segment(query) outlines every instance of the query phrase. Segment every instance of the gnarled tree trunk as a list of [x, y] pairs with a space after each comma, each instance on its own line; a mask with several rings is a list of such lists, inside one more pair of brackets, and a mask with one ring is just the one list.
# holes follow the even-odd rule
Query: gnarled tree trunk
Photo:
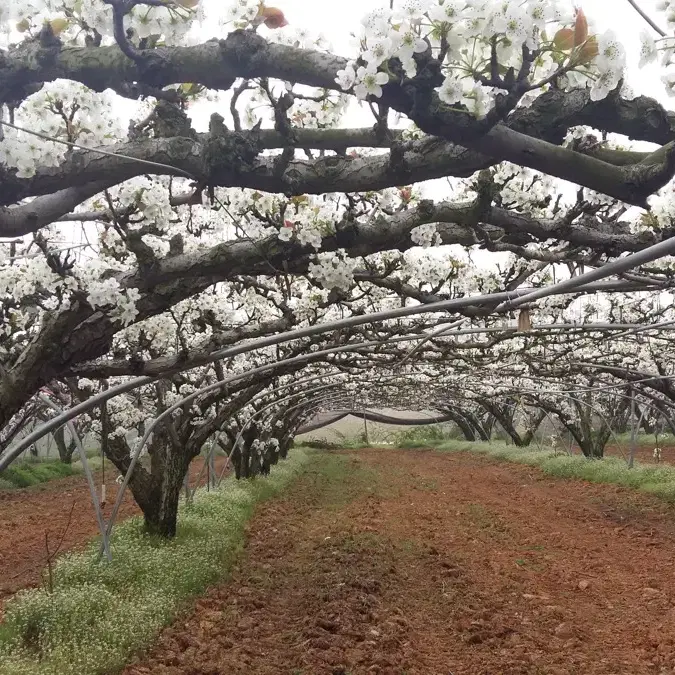
[[168, 538], [174, 537], [176, 533], [178, 508], [181, 490], [189, 462], [182, 453], [172, 452], [172, 446], [169, 446], [164, 454], [163, 462], [164, 470], [158, 474], [152, 476], [149, 493], [143, 498], [145, 503], [142, 507], [146, 532]]
[[[130, 479], [129, 487], [144, 516], [145, 528], [148, 533], [170, 538], [176, 535], [178, 506], [184, 478], [190, 463], [195, 455], [194, 450], [174, 442], [163, 433], [154, 435], [149, 447], [150, 469], [137, 462]], [[108, 457], [122, 474], [126, 473], [130, 464], [130, 450], [125, 438], [120, 437], [109, 438], [108, 449]]]
[[444, 408], [444, 410], [447, 414], [457, 426], [463, 434], [466, 440], [471, 442], [476, 441], [476, 431], [473, 426], [465, 417], [462, 413], [452, 408]]
[[494, 417], [516, 446], [521, 447], [525, 447], [529, 446], [533, 439], [535, 434], [546, 414], [543, 410], [537, 412], [534, 419], [529, 419], [528, 427], [522, 435], [516, 427], [516, 415], [518, 408], [516, 401], [508, 401], [504, 406], [486, 399], [481, 399], [480, 404], [485, 408], [488, 413]]
[[71, 464], [73, 455], [76, 449], [76, 442], [74, 438], [71, 438], [67, 444], [65, 437], [65, 426], [62, 426], [54, 431], [53, 436], [57, 449], [60, 461], [66, 464]]

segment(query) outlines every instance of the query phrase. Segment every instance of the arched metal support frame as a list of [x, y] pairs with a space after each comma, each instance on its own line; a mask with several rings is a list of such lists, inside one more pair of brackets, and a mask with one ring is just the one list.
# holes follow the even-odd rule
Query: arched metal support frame
[[[345, 397], [345, 393], [340, 393], [336, 395], [328, 396], [319, 403], [318, 402], [317, 407], [324, 405], [326, 401], [342, 401]], [[226, 466], [230, 463], [235, 450], [237, 446], [234, 444], [227, 458]], [[301, 403], [287, 408], [287, 412], [305, 404]], [[218, 486], [222, 482], [223, 478], [222, 474]]]
[[[325, 379], [326, 375], [322, 374], [298, 380], [280, 386], [270, 391], [268, 390], [258, 393], [249, 400], [246, 405], [250, 405], [257, 400], [274, 394], [288, 388], [297, 386], [321, 379]], [[205, 463], [199, 473], [196, 480], [196, 484], [190, 493], [189, 483], [186, 487], [188, 496], [195, 493], [198, 487], [206, 465]], [[215, 437], [210, 450], [209, 455], [215, 450], [215, 446], [222, 432], [218, 429], [215, 433]], [[229, 462], [226, 463], [217, 480], [216, 486], [219, 485]], [[330, 375], [330, 377], [336, 377], [347, 373], [335, 373], [334, 375]]]
[[[103, 552], [109, 562], [112, 560], [106, 524], [100, 504], [92, 471], [88, 461], [82, 441], [72, 421], [67, 421], [66, 425], [76, 443], [88, 485], [97, 523], [102, 539]], [[63, 409], [44, 395], [40, 394], [38, 398], [46, 405], [50, 407], [57, 412], [63, 413]]]
[[[331, 348], [284, 359], [255, 368], [245, 373], [238, 374], [199, 389], [178, 401], [164, 411], [148, 425], [142, 438], [136, 445], [128, 468], [117, 495], [107, 527], [107, 533], [110, 535], [130, 479], [142, 451], [150, 436], [158, 425], [175, 411], [184, 405], [190, 403], [200, 396], [227, 386], [238, 380], [253, 376], [281, 366], [310, 362], [334, 354], [356, 351], [383, 345], [382, 341], [365, 341]], [[411, 341], [420, 337], [416, 336], [402, 336], [388, 341]]]
[[[242, 426], [236, 437], [232, 447], [232, 452], [236, 449], [245, 431], [254, 420], [260, 415], [271, 408], [275, 406], [299, 396], [305, 396], [310, 394], [339, 386], [340, 383], [331, 383], [288, 395], [278, 400], [273, 401], [249, 417]], [[216, 486], [219, 486], [226, 470], [229, 465], [230, 456], [228, 456], [228, 460], [222, 470], [217, 480]]]
[[[117, 396], [148, 384], [159, 378], [187, 370], [222, 359], [250, 352], [263, 347], [277, 345], [297, 339], [334, 331], [340, 328], [352, 327], [397, 318], [422, 314], [456, 310], [471, 306], [508, 301], [530, 292], [530, 289], [518, 289], [513, 291], [461, 298], [361, 315], [315, 325], [249, 341], [245, 344], [216, 351], [209, 354], [187, 366], [170, 369], [157, 375], [139, 377], [99, 393], [44, 424], [27, 436], [18, 444], [7, 451], [0, 459], [0, 472], [6, 468], [16, 456], [32, 443], [70, 419], [99, 406], [106, 401]], [[642, 326], [633, 324], [599, 324], [595, 326], [587, 324], [564, 324], [562, 330], [603, 331], [624, 330]], [[617, 282], [599, 282], [595, 284], [581, 284], [574, 292], [591, 293], [616, 290]], [[651, 289], [637, 283], [627, 289], [624, 284], [620, 291], [647, 291]], [[424, 340], [429, 334], [419, 335], [407, 338]], [[381, 340], [382, 345], [393, 340]], [[571, 293], [569, 289], [558, 293]], [[574, 279], [582, 279], [583, 275]], [[502, 311], [510, 311], [508, 307]]]

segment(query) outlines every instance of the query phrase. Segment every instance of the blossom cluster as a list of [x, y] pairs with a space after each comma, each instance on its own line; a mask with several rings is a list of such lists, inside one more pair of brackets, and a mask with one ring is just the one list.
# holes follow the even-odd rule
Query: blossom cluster
[[428, 284], [433, 287], [447, 283], [449, 287], [451, 281], [458, 276], [459, 272], [466, 266], [446, 250], [441, 253], [442, 249], [435, 251], [436, 255], [420, 255], [419, 249], [411, 249], [405, 253], [401, 273], [415, 283], [421, 286]]
[[442, 240], [435, 223], [428, 223], [416, 227], [411, 230], [411, 240], [416, 244], [424, 248], [428, 248], [432, 246], [438, 246], [442, 244]]
[[672, 35], [675, 24], [675, 0], [658, 0], [655, 9], [664, 14], [666, 25], [666, 34], [661, 38], [656, 39], [650, 30], [644, 28], [640, 33], [640, 58], [638, 64], [640, 68], [658, 61], [666, 68], [665, 72], [661, 75], [661, 79], [664, 84], [668, 94], [675, 95], [675, 42]]
[[527, 81], [533, 91], [547, 87], [554, 77], [570, 86], [590, 84], [592, 99], [600, 100], [619, 84], [625, 65], [624, 49], [611, 31], [596, 36], [586, 31], [579, 44], [566, 42], [566, 31], [576, 24], [574, 33], [580, 35], [579, 26], [583, 14], [574, 14], [569, 4], [558, 0], [527, 0], [523, 2], [499, 2], [492, 0], [406, 0], [390, 10], [378, 9], [364, 17], [359, 36], [359, 56], [337, 73], [336, 82], [346, 91], [352, 90], [358, 98], [381, 97], [384, 85], [400, 76], [390, 70], [391, 59], [398, 59], [406, 77], [413, 77], [417, 72], [416, 56], [430, 50], [443, 59], [444, 81], [438, 91], [441, 100], [451, 106], [459, 105], [481, 119], [493, 107], [496, 96], [503, 86], [491, 79], [492, 44], [494, 39], [499, 68], [506, 72], [511, 67], [518, 73], [522, 64], [522, 47], [537, 53]]
[[[110, 145], [118, 141], [122, 134], [119, 117], [114, 114], [114, 95], [108, 90], [98, 94], [78, 82], [58, 79], [50, 83], [44, 84], [40, 90], [27, 98], [15, 113], [15, 123], [20, 127], [39, 132], [45, 136], [75, 143], [89, 147]], [[17, 177], [28, 178], [34, 175], [38, 166], [55, 167], [60, 165], [69, 149], [67, 145], [37, 137], [32, 134], [9, 127], [4, 127], [4, 139], [0, 144], [0, 164], [17, 169]]]
[[[50, 21], [55, 32], [65, 41], [74, 43], [83, 42], [86, 34], [92, 35], [94, 31], [103, 38], [104, 43], [113, 43], [113, 12], [112, 7], [97, 0], [22, 0], [2, 4], [0, 8], [0, 23], [8, 22], [17, 30], [24, 33], [39, 31], [44, 21]], [[199, 3], [192, 0], [177, 0], [164, 6], [149, 6], [139, 2], [125, 17], [125, 26], [136, 39], [146, 38], [152, 35], [162, 39], [163, 44], [177, 44], [184, 40], [194, 21], [203, 19], [203, 10]]]
[[310, 276], [317, 280], [323, 287], [329, 289], [333, 288], [347, 291], [351, 288], [354, 278], [355, 261], [347, 256], [343, 250], [339, 250], [335, 252], [324, 252], [320, 253], [316, 256], [317, 262], [309, 264], [309, 272]]

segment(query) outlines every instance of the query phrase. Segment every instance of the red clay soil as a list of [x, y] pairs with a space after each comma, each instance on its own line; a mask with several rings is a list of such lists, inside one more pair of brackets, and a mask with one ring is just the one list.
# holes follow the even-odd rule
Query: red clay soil
[[[636, 447], [634, 458], [641, 463], [656, 463], [653, 453], [656, 443], [649, 445], [644, 445]], [[613, 443], [605, 447], [605, 456], [613, 456], [628, 459], [630, 449], [628, 442], [620, 446]], [[660, 463], [664, 464], [675, 465], [675, 446], [668, 446], [660, 445], [661, 453]], [[576, 452], [581, 453], [577, 448]]]
[[675, 672], [675, 510], [666, 504], [623, 488], [552, 479], [535, 470], [470, 454], [443, 454], [426, 451], [367, 450], [345, 453], [348, 473], [332, 479], [317, 463], [279, 498], [261, 505], [249, 525], [246, 549], [229, 582], [214, 588], [191, 611], [162, 633], [155, 648], [140, 661], [128, 666], [124, 675], [212, 675], [240, 673], [250, 675], [353, 675], [371, 673], [398, 675], [578, 675], [634, 675]]
[[[37, 585], [41, 582], [41, 574], [46, 566], [46, 533], [51, 551], [55, 550], [65, 531], [60, 552], [81, 548], [99, 533], [86, 480], [82, 475], [51, 481], [28, 488], [17, 490], [0, 491], [0, 619], [2, 611], [2, 601], [20, 589]], [[107, 501], [104, 511], [106, 518], [110, 515], [117, 492], [118, 486], [108, 472], [106, 483]], [[128, 491], [120, 510], [119, 519], [123, 519], [140, 512]], [[203, 462], [200, 457], [192, 463], [190, 474], [194, 483]], [[225, 458], [219, 457], [215, 465], [219, 471], [224, 464]], [[97, 486], [102, 478], [97, 474]], [[205, 484], [205, 474], [200, 481]]]

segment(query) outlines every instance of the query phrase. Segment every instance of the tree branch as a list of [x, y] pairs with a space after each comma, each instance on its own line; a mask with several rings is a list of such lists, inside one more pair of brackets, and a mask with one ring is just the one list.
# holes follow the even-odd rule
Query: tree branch
[[[498, 124], [485, 133], [484, 126], [466, 114], [455, 111], [441, 103], [432, 89], [436, 82], [413, 78], [398, 84], [387, 84], [382, 102], [407, 115], [428, 133], [476, 150], [496, 161], [506, 160], [566, 179], [634, 205], [645, 207], [647, 197], [672, 176], [671, 161], [666, 161], [648, 171], [643, 167], [619, 167], [556, 145], [546, 140], [534, 138], [541, 129], [535, 124], [524, 125], [523, 120], [542, 111], [542, 106], [533, 105], [530, 112], [515, 111], [505, 124]], [[236, 78], [268, 77], [336, 90], [335, 73], [345, 65], [345, 59], [324, 53], [269, 43], [252, 31], [234, 31], [226, 39], [186, 48], [159, 48], [152, 51], [160, 58], [152, 69], [152, 86], [165, 86], [179, 82], [195, 82], [213, 89], [228, 89]], [[52, 61], [42, 63], [30, 52], [40, 47], [23, 44], [21, 48], [0, 55], [0, 92], [62, 77], [77, 80], [96, 90], [130, 81], [142, 81], [146, 75], [115, 47], [81, 48], [63, 48]], [[569, 123], [594, 124], [604, 129], [620, 122], [625, 124], [628, 105], [614, 93], [604, 101], [591, 105], [587, 92], [578, 96], [584, 104], [565, 108]], [[655, 104], [649, 106], [651, 113], [641, 124], [643, 135], [655, 136], [656, 126], [663, 132], [663, 118], [667, 118], [671, 136], [665, 142], [672, 140], [671, 115]], [[539, 125], [552, 129], [559, 136], [564, 126], [560, 120], [542, 120]], [[608, 124], [598, 111], [616, 108]], [[632, 106], [634, 116], [640, 106], [644, 107], [645, 99]], [[51, 192], [68, 186], [62, 184], [54, 187]], [[566, 91], [562, 96], [576, 98]], [[545, 100], [550, 104], [552, 95]]]

